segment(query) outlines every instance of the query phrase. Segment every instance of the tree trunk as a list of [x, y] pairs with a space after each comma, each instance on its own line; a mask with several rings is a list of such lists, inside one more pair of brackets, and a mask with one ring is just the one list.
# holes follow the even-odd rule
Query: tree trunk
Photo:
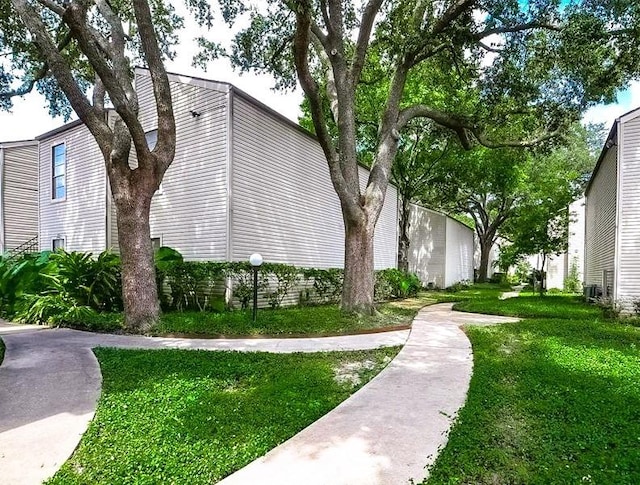
[[489, 260], [492, 243], [491, 239], [487, 240], [487, 239], [479, 236], [480, 252], [480, 264], [478, 270], [477, 281], [481, 283], [487, 282], [488, 278]]
[[399, 231], [398, 252], [397, 263], [398, 269], [405, 272], [409, 272], [409, 265], [408, 260], [410, 241], [408, 233], [410, 225], [409, 219], [410, 209], [409, 205], [410, 201], [409, 199], [403, 196], [400, 211]]
[[157, 289], [149, 220], [151, 196], [138, 196], [125, 197], [114, 197], [117, 213], [118, 238], [122, 262], [122, 288], [125, 318], [125, 327], [128, 332], [146, 334], [158, 320], [160, 312]]
[[375, 314], [374, 297], [374, 285], [375, 281], [374, 268], [374, 246], [373, 242], [374, 228], [366, 223], [349, 221], [345, 216], [345, 257], [344, 278], [341, 307], [343, 311], [367, 315]]

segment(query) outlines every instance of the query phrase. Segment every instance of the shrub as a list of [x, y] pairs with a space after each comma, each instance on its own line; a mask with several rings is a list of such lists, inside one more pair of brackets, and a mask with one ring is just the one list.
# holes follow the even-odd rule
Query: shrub
[[420, 279], [414, 273], [407, 273], [398, 269], [392, 268], [376, 271], [376, 282], [374, 290], [375, 299], [379, 301], [388, 299], [393, 297], [398, 298], [404, 298], [416, 295], [422, 287]]
[[[260, 269], [263, 273], [267, 275], [268, 282], [271, 283], [268, 287], [268, 291], [266, 291], [265, 295], [271, 308], [279, 308], [284, 298], [294, 287], [300, 278], [300, 270], [293, 266], [284, 264], [268, 263], [264, 263]], [[271, 286], [275, 283], [275, 287]]]
[[307, 302], [324, 303], [334, 303], [339, 301], [342, 290], [344, 277], [344, 273], [343, 269], [337, 268], [324, 269], [306, 268], [301, 270], [303, 277], [306, 281], [313, 280], [313, 294], [306, 289], [301, 296], [301, 303]]
[[183, 256], [176, 250], [170, 247], [162, 246], [154, 253], [154, 258], [156, 273], [156, 278], [157, 292], [161, 307], [165, 310], [170, 308], [170, 303], [165, 290], [165, 285], [167, 274], [171, 268], [175, 265], [183, 262]]
[[51, 278], [52, 291], [65, 294], [79, 306], [89, 307], [96, 311], [117, 311], [122, 309], [121, 264], [119, 256], [109, 251], [102, 252], [94, 260], [92, 253], [57, 251], [51, 254], [50, 259], [55, 265], [54, 273]]
[[[249, 262], [233, 262], [227, 264], [227, 275], [233, 279], [233, 295], [240, 301], [242, 309], [247, 309], [250, 303], [253, 299], [253, 268]], [[263, 271], [258, 271], [258, 293], [268, 287], [268, 281]]]
[[6, 317], [12, 317], [15, 313], [16, 309], [16, 305], [25, 294], [34, 294], [41, 293], [46, 287], [46, 275], [50, 272], [52, 265], [49, 260], [50, 253], [49, 251], [38, 254], [28, 254], [17, 260], [0, 257], [0, 313]]
[[619, 301], [617, 301], [610, 297], [606, 296], [600, 296], [595, 299], [595, 304], [602, 309], [605, 318], [614, 319], [619, 318], [622, 308]]
[[564, 281], [564, 291], [568, 293], [579, 293], [582, 291], [581, 286], [581, 282], [579, 276], [578, 262], [576, 257], [574, 257], [570, 265], [568, 274]]
[[166, 278], [171, 289], [172, 307], [181, 311], [187, 309], [203, 311], [210, 307], [216, 285], [224, 279], [227, 264], [222, 262], [200, 262], [189, 261], [185, 262], [173, 262], [166, 271]]
[[468, 280], [462, 280], [451, 285], [445, 289], [445, 291], [454, 293], [457, 292], [468, 289], [472, 286], [472, 283]]

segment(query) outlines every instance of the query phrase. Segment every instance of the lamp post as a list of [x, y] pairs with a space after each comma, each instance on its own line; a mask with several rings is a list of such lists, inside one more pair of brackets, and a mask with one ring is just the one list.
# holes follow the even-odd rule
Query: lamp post
[[259, 268], [263, 262], [262, 256], [258, 253], [255, 253], [250, 256], [249, 261], [252, 267], [253, 271], [253, 321], [255, 324], [257, 317], [257, 309], [258, 287], [258, 274]]

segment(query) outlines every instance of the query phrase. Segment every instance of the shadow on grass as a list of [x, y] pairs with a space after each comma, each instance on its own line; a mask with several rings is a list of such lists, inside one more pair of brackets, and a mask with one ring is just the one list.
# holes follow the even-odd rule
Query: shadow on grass
[[319, 418], [349, 396], [357, 388], [348, 383], [340, 384], [334, 380], [334, 367], [342, 363], [367, 359], [376, 363], [375, 367], [360, 374], [363, 383], [382, 368], [398, 349], [357, 352], [314, 354], [278, 354], [163, 350], [139, 351], [100, 348], [95, 350], [104, 376], [103, 392], [96, 415], [73, 456], [48, 484], [93, 483], [97, 484], [130, 483], [213, 483], [252, 461]]
[[432, 469], [429, 484], [473, 483], [478, 484], [516, 484], [595, 483], [640, 484], [640, 362], [640, 330], [600, 321], [550, 320], [539, 319], [495, 327], [466, 329], [474, 346], [474, 372], [467, 401], [451, 434], [449, 442]]

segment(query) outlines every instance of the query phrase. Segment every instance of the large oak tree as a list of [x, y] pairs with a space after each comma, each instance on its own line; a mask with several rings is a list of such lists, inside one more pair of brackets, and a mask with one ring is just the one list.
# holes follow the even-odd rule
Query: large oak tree
[[[150, 202], [175, 154], [176, 132], [169, 83], [163, 60], [172, 54], [172, 47], [177, 43], [176, 30], [183, 24], [170, 5], [158, 1], [134, 0], [5, 0], [0, 3], [0, 50], [5, 56], [0, 66], [0, 108], [10, 109], [13, 96], [25, 94], [36, 88], [49, 98], [51, 114], [68, 114], [72, 108], [94, 137], [103, 156], [116, 209], [120, 251], [122, 259], [122, 276], [125, 323], [128, 330], [145, 333], [160, 316], [149, 224]], [[136, 62], [149, 68], [156, 103], [158, 139], [154, 148], [150, 151], [138, 113], [138, 94], [134, 86], [133, 68]], [[201, 20], [206, 17], [207, 7], [194, 1], [191, 7], [200, 8]], [[137, 156], [137, 167], [133, 168], [128, 164], [132, 147]], [[91, 97], [86, 93], [93, 86]]]
[[[479, 143], [490, 147], [531, 145], [556, 133], [567, 119], [574, 119], [591, 103], [613, 98], [615, 91], [637, 73], [639, 14], [637, 5], [630, 1], [591, 2], [540, 0], [535, 2], [458, 0], [369, 0], [358, 2], [342, 0], [270, 0], [250, 5], [250, 25], [237, 36], [233, 58], [239, 67], [276, 74], [280, 87], [292, 86], [297, 79], [306, 94], [316, 133], [327, 160], [331, 179], [341, 204], [345, 230], [345, 278], [341, 304], [344, 310], [373, 313], [373, 234], [384, 200], [401, 133], [414, 118], [425, 117], [455, 133], [464, 148]], [[369, 178], [363, 191], [360, 187], [357, 166], [360, 139], [357, 124], [358, 92], [381, 71], [389, 81], [378, 111], [377, 134]], [[405, 99], [405, 87], [417, 77], [425, 66], [442, 73], [442, 81], [478, 92], [476, 104], [437, 103], [428, 94], [439, 86], [424, 84], [425, 100]], [[226, 0], [222, 4], [247, 6], [249, 2]], [[511, 138], [526, 132], [526, 139]]]

